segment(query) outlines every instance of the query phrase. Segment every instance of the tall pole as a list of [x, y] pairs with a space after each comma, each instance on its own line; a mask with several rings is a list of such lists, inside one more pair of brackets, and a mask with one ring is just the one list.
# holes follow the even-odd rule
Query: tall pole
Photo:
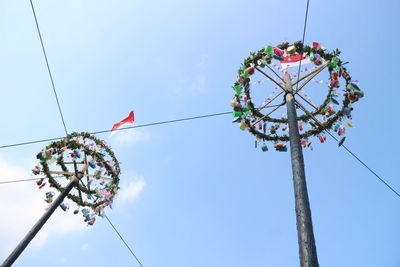
[[287, 72], [284, 76], [286, 95], [286, 100], [289, 131], [290, 147], [295, 200], [296, 222], [297, 226], [299, 250], [300, 262], [300, 267], [318, 267], [319, 265], [317, 255], [312, 223], [311, 213], [307, 189], [304, 166], [304, 161], [300, 141], [300, 137], [298, 129], [298, 124], [292, 85], [289, 74]]
[[87, 163], [80, 171], [80, 173], [76, 173], [72, 178], [72, 179], [61, 194], [58, 196], [49, 208], [26, 235], [13, 251], [3, 263], [0, 267], [7, 267], [11, 266], [28, 245], [30, 242], [40, 230], [50, 217], [57, 208], [63, 201], [72, 189], [74, 186], [78, 185], [79, 179], [81, 178], [82, 174], [88, 167]]
[[28, 245], [50, 217], [57, 208], [63, 201], [64, 199], [75, 185], [77, 185], [78, 180], [74, 176], [73, 180], [69, 183], [65, 189], [55, 200], [49, 208], [26, 235], [13, 251], [3, 263], [0, 267], [7, 267], [11, 266]]

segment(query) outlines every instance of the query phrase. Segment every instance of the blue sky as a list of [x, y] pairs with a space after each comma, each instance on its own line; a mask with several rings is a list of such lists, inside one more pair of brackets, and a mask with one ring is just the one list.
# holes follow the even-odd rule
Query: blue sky
[[[34, 1], [34, 3], [68, 132], [106, 130], [134, 109], [137, 124], [229, 111], [237, 69], [249, 52], [285, 41], [293, 42], [301, 39], [306, 1], [221, 1], [113, 1]], [[231, 123], [231, 115], [217, 117], [130, 130], [110, 139], [106, 133], [98, 136], [109, 142], [121, 163], [121, 194], [108, 215], [145, 266], [195, 267], [200, 266], [298, 266], [298, 253], [290, 159], [290, 154], [254, 149], [254, 138]], [[365, 93], [365, 97], [354, 105], [353, 129], [348, 129], [346, 145], [395, 188], [400, 189], [397, 171], [399, 144], [394, 139], [398, 130], [397, 105], [398, 71], [396, 59], [399, 22], [397, 11], [400, 7], [399, 1], [311, 1], [305, 43], [320, 41], [330, 50], [341, 48], [341, 59], [351, 62], [347, 67]], [[400, 267], [399, 199], [330, 138], [324, 145], [314, 139], [314, 151], [304, 150], [309, 193], [320, 266]], [[3, 126], [0, 135], [2, 145], [65, 135], [42, 53], [29, 1], [0, 1], [0, 85], [2, 89], [0, 122]], [[105, 219], [98, 220], [93, 227], [87, 227], [77, 216], [57, 210], [37, 237], [16, 262], [14, 266], [138, 266]], [[0, 186], [0, 237], [0, 262], [4, 259], [39, 217], [45, 206], [43, 195], [32, 182]], [[30, 178], [30, 169], [35, 165], [35, 156], [47, 143], [0, 149], [1, 180]]]

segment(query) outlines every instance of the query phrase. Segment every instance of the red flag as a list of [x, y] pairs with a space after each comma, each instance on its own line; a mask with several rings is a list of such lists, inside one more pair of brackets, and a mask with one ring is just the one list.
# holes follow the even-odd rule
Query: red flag
[[130, 112], [128, 117], [115, 124], [114, 125], [112, 128], [111, 133], [110, 135], [114, 133], [113, 131], [120, 128], [121, 127], [126, 124], [128, 124], [133, 125], [134, 121], [134, 112], [132, 111]]
[[297, 66], [301, 63], [303, 65], [310, 63], [310, 60], [308, 56], [307, 56], [295, 55], [297, 56], [292, 56], [284, 57], [284, 61], [280, 61], [282, 68], [285, 69], [292, 67]]

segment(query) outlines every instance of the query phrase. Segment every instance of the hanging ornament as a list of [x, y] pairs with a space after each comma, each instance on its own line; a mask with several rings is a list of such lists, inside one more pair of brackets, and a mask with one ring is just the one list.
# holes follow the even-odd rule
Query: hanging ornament
[[344, 142], [346, 138], [345, 136], [344, 136], [340, 138], [338, 142], [338, 147], [342, 146], [342, 145]]
[[291, 56], [295, 56], [296, 54], [296, 48], [293, 44], [291, 47], [290, 45], [287, 49], [288, 54]]
[[343, 109], [343, 113], [346, 117], [347, 115], [347, 118], [351, 118], [351, 111], [354, 109], [351, 107], [347, 107]]
[[254, 68], [252, 67], [248, 67], [246, 70], [246, 72], [250, 75], [254, 74]]
[[272, 55], [272, 54], [274, 50], [272, 46], [269, 45], [265, 47], [265, 50], [264, 50], [267, 55]]
[[245, 121], [242, 121], [239, 126], [240, 129], [243, 130], [244, 130], [249, 127], [246, 123]]
[[301, 139], [300, 143], [303, 148], [305, 148], [307, 145], [307, 140], [305, 139]]
[[275, 147], [276, 151], [283, 152], [287, 152], [287, 147], [285, 143], [281, 142], [277, 142], [274, 146], [274, 149]]
[[264, 143], [262, 147], [261, 148], [263, 152], [269, 151], [268, 150], [268, 148], [266, 144]]
[[[41, 170], [41, 167], [38, 165], [36, 165], [32, 170], [33, 174], [36, 175], [40, 174]], [[38, 185], [40, 185], [39, 183]]]
[[[44, 178], [40, 178], [40, 179], [36, 181], [36, 183], [38, 186], [42, 185], [42, 184], [44, 180]], [[39, 174], [38, 172], [37, 174]]]
[[339, 102], [333, 97], [329, 100], [332, 100], [330, 101], [336, 105], [339, 105]]
[[330, 83], [330, 87], [333, 88], [339, 88], [340, 86], [339, 80], [331, 80]]
[[335, 123], [332, 128], [336, 133], [340, 127], [340, 125], [336, 123], [336, 125]]
[[236, 109], [240, 108], [238, 109], [240, 109], [241, 106], [239, 101], [238, 100], [236, 96], [232, 99], [232, 100], [230, 104], [230, 106]]
[[232, 115], [235, 117], [239, 117], [243, 115], [243, 113], [239, 111], [233, 111]]
[[53, 192], [46, 192], [46, 197], [45, 202], [50, 203], [54, 202], [53, 201], [54, 192], [53, 194]]
[[315, 58], [313, 51], [312, 53], [311, 51], [309, 56], [310, 60], [312, 60], [312, 62]]
[[273, 51], [275, 55], [280, 56], [278, 57], [282, 57], [284, 54], [284, 50], [280, 49], [279, 47], [275, 47]]
[[324, 143], [326, 140], [326, 136], [322, 135], [318, 135], [318, 138], [321, 143]]
[[348, 92], [346, 95], [347, 95], [347, 99], [352, 103], [356, 102], [357, 101], [364, 96], [364, 92], [361, 90], [359, 88], [356, 84], [352, 83], [349, 83], [346, 87], [346, 88]]
[[341, 125], [338, 130], [337, 132], [339, 136], [344, 136], [345, 134], [345, 127]]
[[315, 50], [321, 49], [321, 47], [320, 43], [316, 42], [313, 42], [312, 45]]
[[336, 56], [332, 58], [329, 64], [330, 67], [335, 68], [336, 68], [336, 67], [339, 63], [339, 58], [337, 58]]
[[98, 165], [94, 162], [96, 161], [88, 161], [89, 166], [93, 169], [95, 169], [97, 166]]
[[59, 206], [61, 207], [64, 212], [65, 212], [69, 209], [69, 205], [64, 203], [61, 203]]
[[241, 121], [243, 119], [240, 117], [235, 117], [232, 121], [232, 123], [236, 123]]

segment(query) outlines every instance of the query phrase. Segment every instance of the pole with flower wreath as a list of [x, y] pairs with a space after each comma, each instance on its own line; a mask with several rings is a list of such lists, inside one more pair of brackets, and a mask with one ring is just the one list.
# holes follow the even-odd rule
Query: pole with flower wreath
[[[120, 169], [119, 164], [114, 154], [105, 142], [88, 133], [83, 132], [81, 133], [73, 133], [61, 140], [52, 143], [39, 152], [36, 157], [39, 161], [32, 171], [37, 178], [38, 176], [37, 185], [40, 190], [45, 190], [45, 202], [49, 203], [46, 211], [9, 256], [0, 267], [6, 267], [11, 266], [43, 226], [57, 208], [59, 207], [66, 212], [69, 210], [70, 204], [75, 206], [73, 213], [76, 215], [81, 214], [86, 225], [94, 225], [97, 216], [104, 217], [104, 209], [112, 206], [113, 199], [118, 191]], [[59, 195], [53, 200], [58, 191]]]
[[[347, 120], [352, 119], [352, 104], [358, 101], [365, 94], [358, 88], [357, 81], [353, 81], [348, 71], [344, 65], [348, 62], [343, 62], [339, 57], [340, 53], [338, 49], [330, 53], [320, 44], [315, 42], [310, 47], [299, 41], [293, 44], [285, 43], [274, 46], [269, 45], [246, 58], [238, 71], [237, 79], [233, 86], [235, 94], [231, 102], [233, 109], [234, 122], [238, 123], [241, 130], [247, 130], [256, 137], [255, 143], [256, 147], [262, 142], [261, 151], [268, 151], [267, 141], [272, 141], [276, 151], [287, 152], [286, 142], [290, 142], [291, 159], [295, 199], [295, 207], [299, 249], [300, 267], [319, 267], [317, 255], [305, 175], [302, 148], [312, 147], [310, 139], [315, 136], [322, 144], [326, 139], [324, 132], [331, 130], [337, 133], [340, 138], [337, 145], [341, 146], [345, 140], [345, 124], [352, 129], [353, 125]], [[311, 81], [315, 81], [315, 77], [325, 69], [328, 69], [329, 77], [327, 93], [320, 106], [315, 105], [304, 91], [304, 87]], [[275, 92], [258, 105], [254, 102], [260, 92], [250, 91], [252, 85], [261, 84], [252, 80], [256, 73], [271, 81], [275, 84]], [[304, 72], [300, 67], [310, 63], [315, 66], [310, 72], [299, 78], [297, 73]], [[270, 116], [280, 108], [287, 108], [280, 118]], [[289, 68], [298, 66], [298, 72], [289, 73]], [[281, 96], [283, 101], [276, 105], [270, 105]], [[341, 90], [340, 83], [344, 80], [345, 87]], [[303, 114], [299, 116], [296, 109], [300, 109]], [[266, 113], [262, 110], [274, 107]], [[311, 106], [312, 111], [308, 110], [305, 105]], [[266, 69], [274, 74], [269, 75]], [[277, 76], [276, 81], [271, 75]]]

